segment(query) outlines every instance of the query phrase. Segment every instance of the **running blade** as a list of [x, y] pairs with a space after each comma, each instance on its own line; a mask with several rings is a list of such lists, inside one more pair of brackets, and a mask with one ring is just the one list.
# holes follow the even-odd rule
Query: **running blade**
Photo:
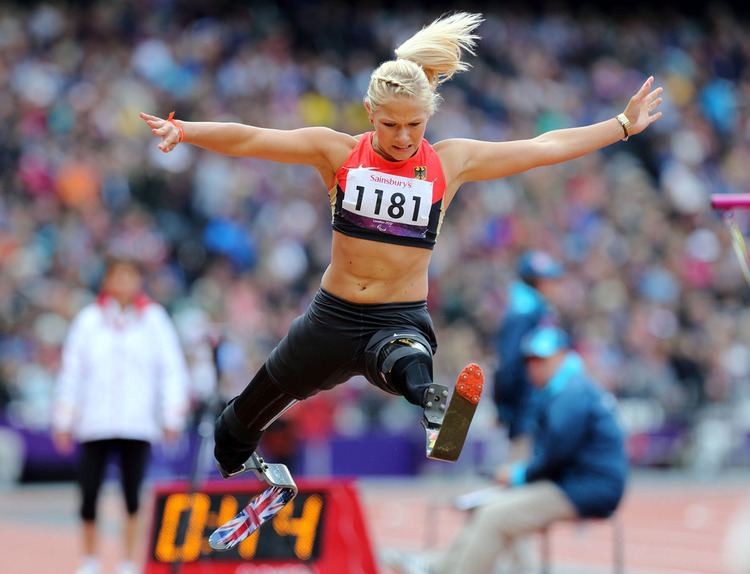
[[224, 551], [231, 549], [253, 533], [263, 524], [275, 516], [296, 494], [295, 489], [279, 487], [269, 487], [253, 499], [231, 520], [214, 531], [209, 538], [209, 544], [213, 550]]
[[434, 426], [429, 424], [425, 427], [426, 435], [426, 456], [431, 459], [453, 462], [457, 460], [461, 452], [480, 398], [484, 384], [484, 375], [482, 369], [476, 364], [470, 363], [459, 374], [454, 392], [448, 405], [441, 423]]

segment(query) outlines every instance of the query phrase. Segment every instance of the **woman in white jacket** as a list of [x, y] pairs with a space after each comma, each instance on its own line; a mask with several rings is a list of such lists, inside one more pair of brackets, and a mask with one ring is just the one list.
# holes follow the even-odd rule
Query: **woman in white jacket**
[[96, 301], [82, 309], [73, 321], [63, 348], [62, 365], [58, 381], [53, 424], [53, 441], [60, 452], [71, 453], [75, 439], [80, 443], [80, 474], [83, 559], [77, 574], [98, 574], [96, 518], [96, 503], [109, 456], [117, 455], [127, 514], [124, 536], [123, 560], [118, 574], [134, 574], [135, 545], [138, 531], [139, 492], [149, 458], [151, 443], [161, 439], [174, 440], [183, 428], [189, 403], [189, 390], [187, 370], [176, 332], [165, 310], [142, 293], [142, 273], [134, 261], [114, 257], [108, 263], [100, 294]]

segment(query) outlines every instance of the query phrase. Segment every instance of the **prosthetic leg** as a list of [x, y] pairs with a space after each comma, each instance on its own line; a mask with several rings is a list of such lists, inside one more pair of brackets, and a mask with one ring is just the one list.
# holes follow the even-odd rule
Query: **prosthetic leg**
[[484, 376], [480, 366], [470, 362], [459, 374], [453, 395], [446, 407], [447, 389], [441, 385], [433, 385], [427, 390], [424, 416], [422, 422], [426, 432], [426, 456], [432, 459], [453, 462], [458, 459], [461, 452], [483, 388]]
[[253, 453], [240, 469], [223, 477], [228, 478], [249, 470], [260, 480], [266, 482], [269, 486], [260, 494], [252, 499], [233, 519], [216, 529], [209, 537], [209, 545], [215, 550], [225, 551], [235, 546], [273, 517], [289, 502], [297, 495], [298, 489], [287, 467], [282, 464], [267, 464], [257, 453]]
[[[264, 430], [285, 411], [296, 403], [296, 399], [278, 389], [269, 376], [264, 366], [243, 392], [227, 406], [217, 420], [215, 432], [215, 454], [219, 470], [224, 478], [230, 478], [249, 471], [269, 486], [264, 491], [254, 498], [231, 520], [214, 531], [209, 538], [209, 545], [216, 550], [227, 550], [235, 546], [273, 517], [296, 496], [298, 489], [286, 465], [266, 463], [255, 451]], [[247, 456], [248, 451], [251, 455], [243, 462], [238, 462]]]
[[466, 366], [459, 375], [453, 395], [450, 399], [448, 387], [432, 382], [432, 354], [425, 338], [416, 333], [402, 333], [387, 337], [375, 346], [379, 375], [389, 391], [404, 395], [408, 400], [424, 409], [422, 423], [426, 433], [426, 456], [432, 459], [452, 462], [458, 459], [462, 449], [484, 385], [484, 376], [480, 367], [472, 363]]

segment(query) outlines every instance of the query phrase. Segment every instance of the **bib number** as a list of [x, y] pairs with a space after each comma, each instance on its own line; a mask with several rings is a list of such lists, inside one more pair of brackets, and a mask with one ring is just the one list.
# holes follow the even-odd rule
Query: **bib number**
[[432, 201], [432, 182], [393, 175], [388, 175], [364, 167], [349, 170], [342, 207], [357, 215], [373, 219], [424, 227], [428, 225]]

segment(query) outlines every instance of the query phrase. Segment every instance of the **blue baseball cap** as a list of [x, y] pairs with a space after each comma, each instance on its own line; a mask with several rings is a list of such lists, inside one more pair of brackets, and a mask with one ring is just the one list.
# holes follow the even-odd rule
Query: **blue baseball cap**
[[522, 254], [518, 260], [517, 269], [519, 277], [524, 281], [534, 280], [540, 278], [557, 278], [562, 276], [564, 272], [563, 264], [545, 251], [533, 250]]
[[522, 340], [521, 351], [525, 357], [532, 357], [547, 358], [557, 353], [562, 350], [569, 348], [569, 339], [566, 333], [558, 327], [548, 325], [535, 328]]

